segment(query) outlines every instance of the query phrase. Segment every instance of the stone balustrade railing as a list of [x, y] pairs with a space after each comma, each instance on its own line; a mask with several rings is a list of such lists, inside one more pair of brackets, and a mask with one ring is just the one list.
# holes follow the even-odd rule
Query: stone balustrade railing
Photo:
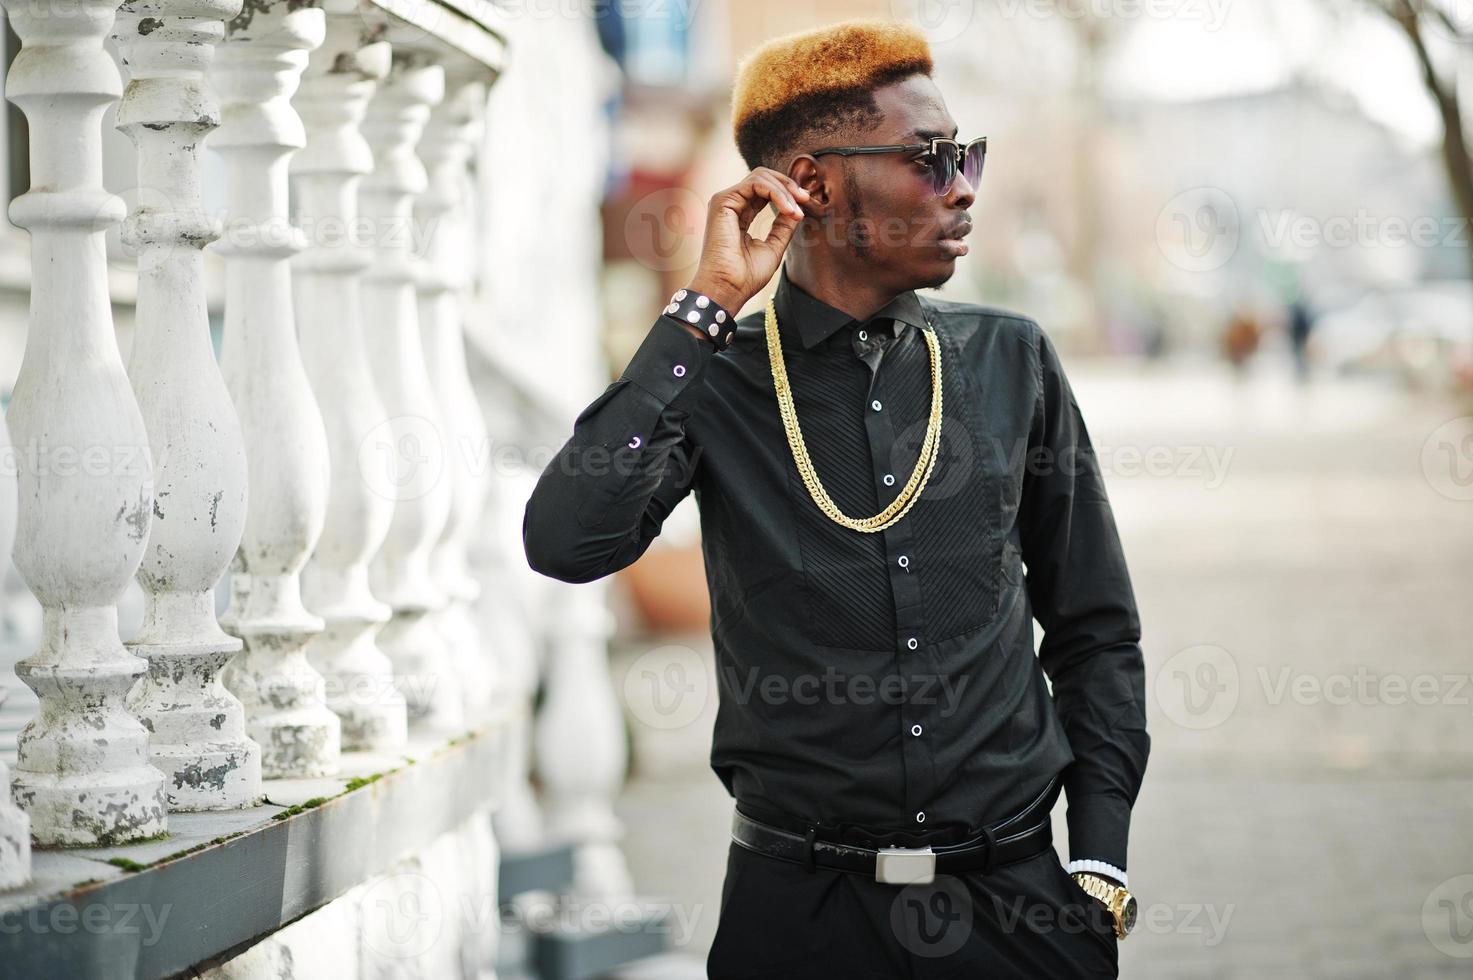
[[[358, 753], [398, 757], [417, 738], [460, 735], [505, 718], [497, 771], [486, 774], [488, 808], [506, 802], [514, 846], [563, 839], [579, 847], [579, 887], [605, 897], [629, 891], [611, 806], [625, 767], [617, 703], [602, 659], [609, 623], [599, 592], [528, 579], [517, 539], [500, 528], [534, 473], [492, 484], [489, 425], [469, 375], [463, 324], [477, 260], [473, 169], [488, 123], [483, 113], [512, 31], [484, 0], [127, 0], [3, 0], [21, 46], [6, 79], [6, 94], [28, 117], [32, 189], [10, 203], [11, 220], [31, 234], [32, 278], [27, 346], [6, 419], [19, 474], [0, 483], [0, 543], [42, 608], [42, 631], [15, 671], [40, 704], [18, 739], [15, 763], [0, 772], [0, 912], [61, 883], [32, 880], [33, 862], [166, 837], [174, 814], [242, 813], [281, 802], [277, 788], [361, 770]], [[117, 223], [137, 267], [136, 330], [125, 368], [114, 331], [103, 235]], [[102, 117], [112, 103], [136, 154], [140, 204], [131, 213], [102, 186]], [[211, 347], [205, 254], [219, 255], [226, 279], [220, 361]], [[135, 576], [144, 596], [143, 627], [123, 643], [117, 602]], [[205, 212], [204, 150], [224, 161], [223, 213]], [[546, 811], [529, 792], [534, 739]], [[529, 707], [540, 674], [547, 706], [535, 725]], [[216, 619], [215, 589], [228, 580], [229, 608]]]

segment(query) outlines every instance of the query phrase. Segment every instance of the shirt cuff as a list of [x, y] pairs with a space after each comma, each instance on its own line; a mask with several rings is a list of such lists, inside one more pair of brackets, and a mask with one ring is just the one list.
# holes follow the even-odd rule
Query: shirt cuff
[[1066, 871], [1071, 874], [1082, 872], [1102, 874], [1118, 880], [1123, 887], [1129, 888], [1127, 874], [1124, 870], [1106, 862], [1092, 859], [1077, 859], [1069, 862], [1066, 866]]
[[1130, 805], [1116, 796], [1104, 794], [1091, 794], [1069, 799], [1067, 819], [1071, 855], [1085, 855], [1121, 868], [1125, 867], [1131, 809]]
[[714, 343], [699, 338], [673, 317], [661, 315], [630, 360], [620, 378], [636, 385], [650, 394], [663, 406], [674, 406], [680, 409], [687, 409], [701, 386], [696, 383], [703, 378], [708, 364], [717, 351]]

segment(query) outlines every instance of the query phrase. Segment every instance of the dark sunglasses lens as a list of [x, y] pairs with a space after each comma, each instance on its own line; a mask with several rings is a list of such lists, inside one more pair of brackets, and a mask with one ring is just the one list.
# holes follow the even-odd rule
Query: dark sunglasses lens
[[968, 183], [974, 190], [978, 187], [982, 174], [985, 161], [986, 143], [974, 143], [967, 148], [962, 167], [962, 172]]
[[947, 193], [955, 178], [958, 169], [957, 148], [951, 144], [942, 143], [938, 147], [936, 153], [932, 155], [932, 166], [933, 188], [938, 195]]

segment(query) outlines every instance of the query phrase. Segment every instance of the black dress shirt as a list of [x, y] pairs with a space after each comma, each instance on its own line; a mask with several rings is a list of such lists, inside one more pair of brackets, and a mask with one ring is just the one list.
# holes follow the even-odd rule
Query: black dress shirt
[[[903, 293], [862, 324], [791, 283], [782, 269], [775, 298], [782, 347], [799, 424], [818, 478], [844, 515], [869, 518], [887, 506], [909, 480], [925, 433], [931, 398], [930, 356], [921, 328], [933, 324], [944, 366], [941, 455], [918, 501], [898, 523], [878, 533], [848, 530], [822, 514], [801, 479], [781, 425], [761, 311], [740, 319], [732, 347], [720, 352], [669, 316], [660, 316], [622, 374], [576, 417], [571, 437], [544, 470], [525, 509], [522, 539], [532, 569], [567, 582], [589, 582], [629, 565], [646, 550], [674, 506], [693, 489], [699, 510], [720, 698], [710, 764], [745, 812], [900, 831], [966, 831], [997, 822], [1027, 805], [1060, 772], [1067, 795], [1071, 855], [1126, 867], [1128, 823], [1148, 756], [1139, 620], [1124, 558], [1089, 437], [1053, 346], [1034, 320], [992, 309]], [[1035, 657], [1032, 619], [1044, 629]]]

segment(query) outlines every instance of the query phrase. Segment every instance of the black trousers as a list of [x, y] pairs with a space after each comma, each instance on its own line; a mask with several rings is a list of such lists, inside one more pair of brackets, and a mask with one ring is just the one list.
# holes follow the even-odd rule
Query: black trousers
[[732, 842], [729, 852], [717, 932], [706, 964], [710, 980], [999, 980], [1064, 980], [1118, 977], [1117, 945], [1106, 909], [1083, 891], [1064, 870], [1052, 846], [1032, 858], [984, 873], [940, 876], [931, 884], [898, 886], [853, 873], [804, 866], [753, 852]]

